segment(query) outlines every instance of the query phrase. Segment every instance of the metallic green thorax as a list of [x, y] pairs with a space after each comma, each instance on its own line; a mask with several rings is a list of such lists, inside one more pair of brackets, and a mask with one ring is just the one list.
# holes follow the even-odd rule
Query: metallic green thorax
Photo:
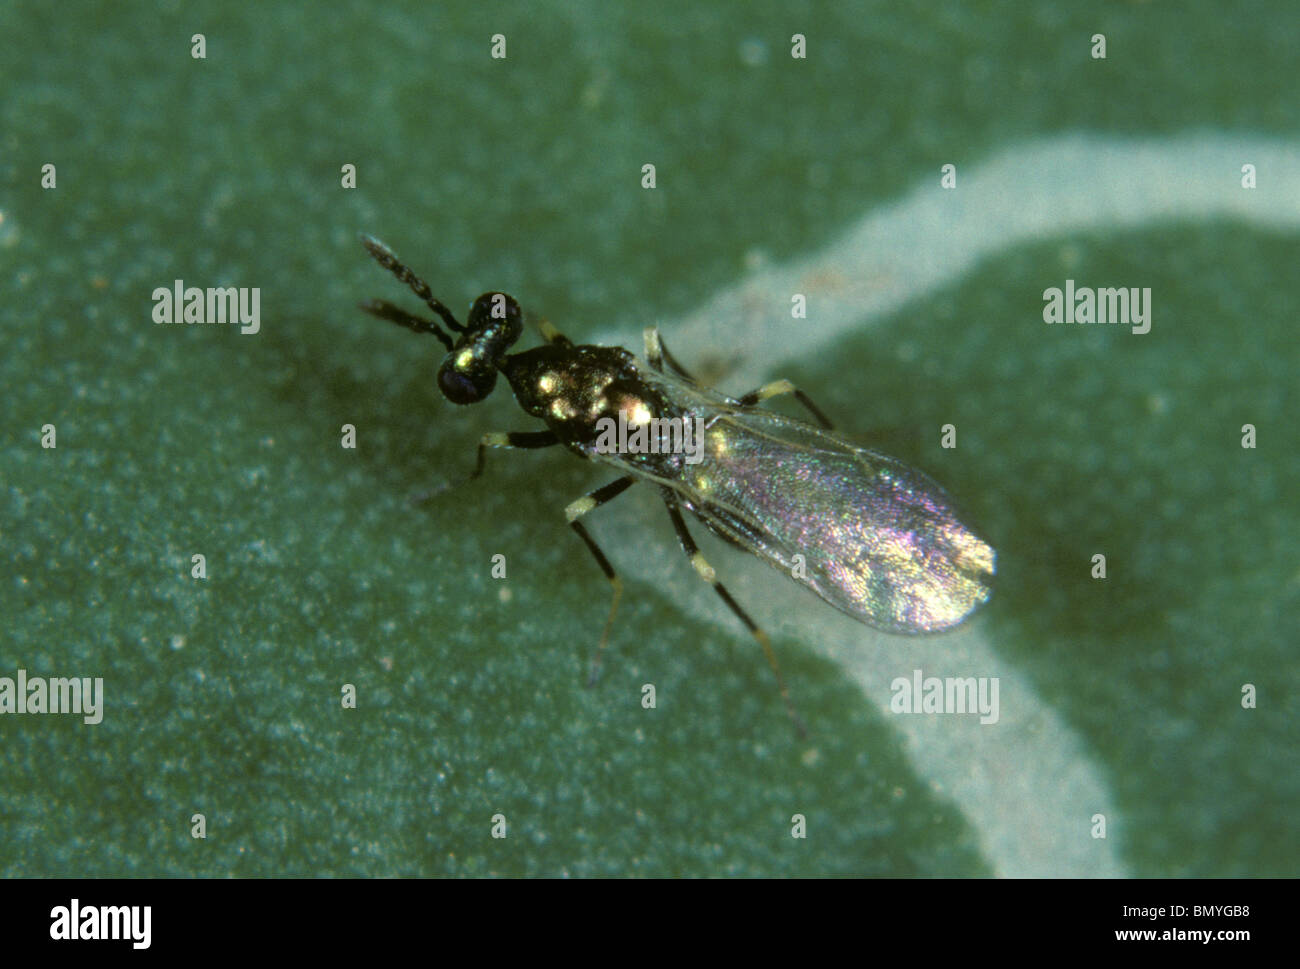
[[[507, 357], [501, 364], [501, 372], [505, 374], [522, 409], [547, 423], [565, 446], [585, 457], [593, 457], [598, 424], [602, 419], [617, 420], [621, 413], [625, 419], [682, 417], [683, 411], [667, 396], [646, 382], [642, 367], [633, 354], [621, 348], [552, 343]], [[663, 471], [675, 463], [670, 460], [654, 461], [650, 458], [672, 458], [664, 455], [624, 455], [638, 464], [662, 466]]]

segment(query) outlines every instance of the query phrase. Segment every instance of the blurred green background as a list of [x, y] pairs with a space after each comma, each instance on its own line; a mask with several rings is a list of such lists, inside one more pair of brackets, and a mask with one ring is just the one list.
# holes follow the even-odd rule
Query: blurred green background
[[[529, 427], [505, 393], [471, 411], [441, 401], [432, 382], [438, 348], [359, 314], [353, 304], [374, 295], [415, 306], [358, 248], [358, 230], [388, 241], [457, 309], [484, 289], [505, 289], [579, 339], [615, 329], [637, 350], [643, 325], [679, 316], [746, 275], [746, 254], [799, 259], [955, 159], [970, 166], [1021, 140], [1074, 131], [1131, 136], [1208, 131], [1295, 140], [1300, 19], [1289, 2], [1259, 3], [1232, 20], [1215, 4], [610, 4], [11, 4], [6, 15], [0, 130], [0, 261], [4, 407], [0, 674], [104, 676], [106, 719], [0, 717], [0, 872], [7, 874], [986, 874], [999, 869], [961, 809], [913, 771], [894, 728], [833, 665], [788, 636], [777, 644], [816, 745], [794, 737], [763, 664], [740, 628], [687, 616], [626, 551], [616, 653], [598, 689], [582, 688], [584, 667], [607, 607], [608, 587], [561, 517], [562, 505], [606, 478], [559, 453], [493, 455], [483, 484], [413, 509], [408, 496], [466, 473], [483, 431]], [[1119, 859], [1133, 875], [1296, 874], [1300, 867], [1296, 631], [1300, 626], [1300, 436], [1295, 423], [1297, 235], [1192, 218], [1014, 248], [884, 323], [784, 368], [851, 432], [942, 421], [955, 397], [981, 438], [944, 477], [999, 549], [999, 592], [982, 620], [992, 641], [1075, 732], [1114, 793]], [[1062, 284], [1060, 244], [1071, 244], [1073, 278], [1153, 287], [1161, 302], [1149, 337], [1087, 327], [1062, 339], [1037, 321], [1042, 287]], [[261, 286], [262, 333], [152, 324], [150, 293], [178, 277], [195, 286]], [[650, 715], [635, 700], [647, 679], [674, 701]], [[944, 460], [937, 445], [893, 448], [925, 468]], [[894, 365], [903, 344], [919, 350], [928, 379]], [[1087, 557], [1105, 548], [1113, 578], [1087, 581]], [[488, 570], [494, 553], [508, 556], [508, 602]], [[814, 838], [789, 838], [792, 812], [807, 813]], [[1259, 686], [1260, 709], [1240, 710], [1241, 683]], [[360, 708], [339, 710], [343, 682], [358, 685]], [[1092, 33], [1108, 35], [1107, 61], [1087, 57]], [[787, 56], [792, 32], [808, 35], [808, 59]], [[497, 811], [512, 824], [504, 842], [486, 836]], [[359, 449], [337, 446], [342, 423], [358, 426]], [[1237, 444], [1245, 421], [1260, 428], [1257, 451]], [[206, 554], [210, 578], [189, 579], [192, 553]], [[340, 189], [340, 165], [358, 166], [358, 189]], [[657, 164], [660, 189], [640, 189], [645, 162]], [[58, 189], [39, 188], [42, 164], [57, 164]], [[58, 425], [58, 450], [38, 446], [44, 423]], [[207, 815], [208, 839], [189, 837], [192, 813]], [[508, 58], [488, 57], [492, 34], [507, 35]], [[190, 35], [202, 32], [208, 57], [191, 59]]]

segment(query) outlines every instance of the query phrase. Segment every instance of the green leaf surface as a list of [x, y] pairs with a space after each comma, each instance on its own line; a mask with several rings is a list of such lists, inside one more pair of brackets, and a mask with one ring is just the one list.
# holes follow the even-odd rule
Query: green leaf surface
[[[867, 696], [818, 645], [819, 601], [805, 595], [806, 634], [782, 629], [775, 643], [811, 739], [794, 735], [761, 655], [735, 620], [684, 604], [692, 575], [638, 571], [642, 543], [671, 544], [666, 516], [641, 498], [645, 534], [592, 525], [628, 583], [602, 681], [587, 690], [584, 673], [608, 609], [608, 585], [562, 518], [563, 505], [606, 479], [562, 453], [491, 453], [485, 478], [414, 506], [410, 496], [464, 477], [484, 431], [533, 429], [504, 391], [475, 409], [447, 404], [432, 381], [441, 348], [360, 314], [358, 300], [413, 302], [356, 244], [358, 231], [384, 238], [458, 310], [482, 290], [505, 289], [579, 341], [615, 331], [638, 353], [642, 327], [672, 322], [763, 267], [804, 259], [955, 162], [963, 174], [1011, 145], [1072, 132], [1127, 138], [1209, 134], [1295, 146], [1300, 21], [1288, 3], [1263, 3], [1232, 20], [1215, 4], [832, 5], [624, 4], [304, 5], [26, 5], [8, 15], [0, 122], [0, 366], [4, 389], [0, 675], [103, 677], [105, 718], [0, 715], [0, 873], [8, 875], [981, 875], [1010, 870], [1002, 849], [945, 781], [966, 771], [960, 756], [923, 770], [879, 696]], [[1084, 760], [1110, 790], [1108, 846], [1134, 875], [1295, 875], [1300, 869], [1296, 631], [1300, 626], [1300, 435], [1295, 420], [1298, 233], [1290, 226], [1195, 213], [1020, 243], [811, 355], [792, 333], [781, 368], [854, 435], [896, 431], [885, 448], [940, 476], [998, 546], [999, 586], [979, 631], [1078, 741], [1047, 758], [1065, 772]], [[1044, 326], [1041, 291], [1069, 279], [1153, 289], [1153, 332]], [[173, 284], [260, 287], [261, 329], [153, 324], [151, 293]], [[929, 430], [953, 419], [963, 435], [955, 456]], [[1093, 806], [1080, 804], [1076, 838], [1087, 843]], [[1095, 551], [1108, 556], [1107, 581], [1088, 578]], [[788, 56], [794, 32], [808, 36], [807, 60]], [[1107, 60], [1088, 56], [1095, 32], [1108, 35]], [[340, 709], [342, 684], [357, 686], [358, 709]], [[1239, 446], [1244, 423], [1259, 429], [1256, 450]], [[57, 165], [57, 189], [39, 187], [44, 164]], [[345, 163], [357, 165], [358, 188], [339, 187]], [[1258, 687], [1258, 709], [1241, 708], [1244, 683]], [[641, 708], [642, 684], [656, 685], [658, 708]], [[746, 567], [709, 547], [719, 572]], [[40, 447], [42, 425], [57, 426], [57, 449]], [[488, 56], [495, 33], [508, 38], [504, 61]], [[208, 578], [189, 577], [194, 553], [206, 556]], [[789, 836], [794, 814], [807, 817], [808, 839]], [[340, 447], [342, 425], [356, 426], [359, 447]], [[190, 57], [193, 34], [206, 35], [207, 59]], [[491, 838], [493, 815], [505, 815], [509, 837]], [[493, 555], [506, 555], [507, 579], [491, 577]], [[193, 814], [206, 816], [207, 838], [191, 838]], [[660, 187], [641, 189], [647, 161]]]

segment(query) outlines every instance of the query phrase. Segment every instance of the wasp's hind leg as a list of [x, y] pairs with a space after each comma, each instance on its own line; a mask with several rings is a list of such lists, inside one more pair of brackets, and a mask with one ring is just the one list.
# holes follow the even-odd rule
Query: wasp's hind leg
[[768, 636], [740, 606], [721, 583], [717, 579], [714, 569], [704, 558], [686, 527], [675, 497], [665, 495], [665, 502], [679, 541], [692, 566], [701, 577], [708, 582], [732, 611], [741, 621], [760, 644], [775, 675], [778, 687], [788, 713], [800, 736], [807, 737], [807, 729], [794, 707]]
[[612, 587], [613, 593], [610, 611], [593, 662], [587, 686], [593, 686], [598, 677], [622, 591], [622, 581], [600, 548], [578, 519], [618, 496], [634, 483], [635, 478], [630, 475], [614, 481], [569, 504], [564, 511], [570, 525], [590, 550]]

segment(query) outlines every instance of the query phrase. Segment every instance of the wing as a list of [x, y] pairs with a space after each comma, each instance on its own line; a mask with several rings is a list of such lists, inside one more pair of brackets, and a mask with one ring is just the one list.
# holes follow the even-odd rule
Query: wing
[[712, 531], [750, 550], [802, 582], [835, 607], [870, 625], [894, 632], [919, 633], [939, 631], [959, 623], [990, 596], [996, 552], [957, 518], [947, 493], [926, 475], [888, 456], [856, 447], [831, 433], [783, 415], [711, 401], [716, 408], [705, 433], [704, 460], [686, 466], [681, 479], [670, 484], [683, 501]]

